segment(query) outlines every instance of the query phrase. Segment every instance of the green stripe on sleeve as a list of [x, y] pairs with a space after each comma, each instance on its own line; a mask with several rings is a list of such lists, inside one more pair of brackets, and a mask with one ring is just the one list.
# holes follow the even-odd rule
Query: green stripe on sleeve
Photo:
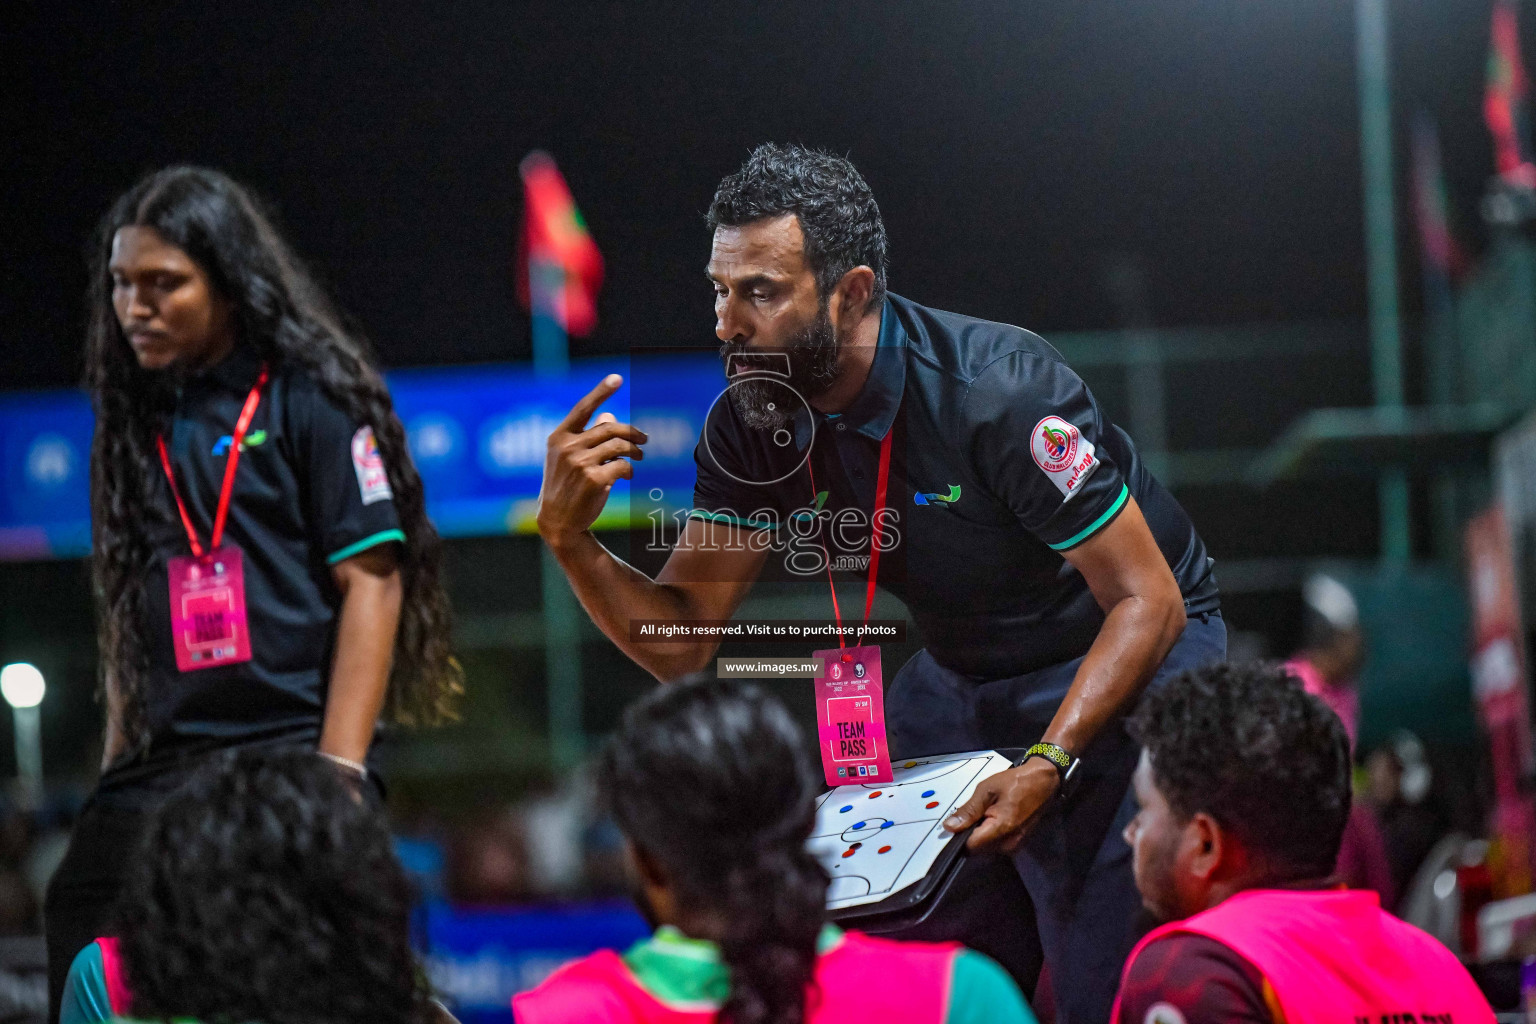
[[334, 565], [363, 551], [389, 541], [397, 541], [404, 543], [407, 539], [404, 533], [399, 529], [388, 529], [368, 536], [333, 553], [327, 557], [327, 564]]
[[1062, 551], [1078, 545], [1090, 537], [1099, 530], [1117, 514], [1128, 499], [1128, 488], [1127, 484], [1122, 484], [1122, 489], [1117, 498], [1111, 506], [1091, 524], [1080, 532], [1064, 542], [1048, 545], [1052, 550]]

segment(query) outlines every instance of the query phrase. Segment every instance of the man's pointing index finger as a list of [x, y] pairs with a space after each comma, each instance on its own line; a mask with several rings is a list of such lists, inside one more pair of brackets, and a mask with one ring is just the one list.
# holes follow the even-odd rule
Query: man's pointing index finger
[[596, 409], [622, 385], [624, 379], [618, 374], [609, 374], [590, 392], [576, 403], [557, 429], [573, 433], [581, 433], [586, 427], [587, 422]]

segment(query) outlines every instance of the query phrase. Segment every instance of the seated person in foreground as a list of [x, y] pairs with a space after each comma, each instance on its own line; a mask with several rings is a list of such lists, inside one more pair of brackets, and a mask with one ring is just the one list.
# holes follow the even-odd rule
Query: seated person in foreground
[[1397, 1020], [1490, 1024], [1495, 1019], [1489, 1005], [1457, 958], [1434, 938], [1381, 910], [1376, 892], [1341, 889], [1330, 880], [1350, 807], [1349, 743], [1338, 717], [1278, 666], [1217, 664], [1181, 676], [1147, 696], [1129, 726], [1144, 749], [1133, 782], [1140, 809], [1124, 834], [1133, 851], [1135, 878], [1146, 908], [1167, 923], [1144, 938], [1127, 961], [1113, 1017], [1115, 1024], [1295, 1024]]
[[784, 707], [755, 686], [702, 679], [659, 688], [628, 710], [602, 761], [599, 782], [606, 803], [623, 833], [638, 883], [637, 902], [657, 931], [621, 955], [605, 950], [561, 968], [536, 989], [513, 998], [517, 1024], [588, 1022], [699, 1024], [721, 1020], [736, 1024], [980, 1024], [1035, 1024], [1016, 984], [992, 960], [955, 944], [898, 943], [839, 930], [825, 921], [827, 874], [807, 850], [819, 787], [798, 730]]
[[427, 1024], [440, 1019], [408, 941], [413, 891], [395, 855], [381, 807], [359, 798], [334, 766], [310, 752], [267, 754], [252, 751], [219, 756], [166, 799], [149, 827], [116, 917], [115, 939], [98, 940], [81, 950], [70, 970], [61, 1011], [61, 1024], [78, 1024], [129, 1016], [149, 1020], [254, 1022], [260, 1024]]

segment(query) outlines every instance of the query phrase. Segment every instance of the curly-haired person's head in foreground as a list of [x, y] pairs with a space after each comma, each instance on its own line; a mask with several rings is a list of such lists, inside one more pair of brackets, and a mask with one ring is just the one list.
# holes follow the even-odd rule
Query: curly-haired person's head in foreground
[[429, 1017], [427, 994], [408, 941], [412, 894], [379, 808], [357, 800], [334, 768], [310, 752], [263, 755], [246, 751], [219, 756], [167, 799], [150, 827], [119, 912], [118, 935], [135, 1017], [145, 1019], [192, 1018], [206, 1023], [257, 1022], [264, 1024], [321, 1024], [368, 1021], [372, 1024], [418, 1024]]
[[1347, 739], [1338, 717], [1278, 665], [1216, 664], [1181, 675], [1146, 696], [1129, 727], [1144, 749], [1133, 783], [1141, 809], [1124, 834], [1133, 851], [1136, 880], [1147, 909], [1162, 920], [1177, 920], [1206, 909], [1242, 889], [1299, 886], [1324, 880], [1332, 873], [1350, 808], [1350, 762]]

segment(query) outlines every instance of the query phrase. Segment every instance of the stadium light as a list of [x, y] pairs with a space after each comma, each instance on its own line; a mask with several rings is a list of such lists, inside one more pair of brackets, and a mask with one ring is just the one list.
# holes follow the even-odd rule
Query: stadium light
[[0, 669], [0, 694], [13, 710], [17, 772], [23, 802], [35, 806], [42, 794], [41, 728], [39, 706], [47, 692], [43, 673], [34, 665], [27, 663], [11, 663]]
[[30, 663], [10, 663], [0, 670], [0, 695], [13, 708], [35, 708], [41, 703], [46, 691], [45, 680], [40, 670]]

